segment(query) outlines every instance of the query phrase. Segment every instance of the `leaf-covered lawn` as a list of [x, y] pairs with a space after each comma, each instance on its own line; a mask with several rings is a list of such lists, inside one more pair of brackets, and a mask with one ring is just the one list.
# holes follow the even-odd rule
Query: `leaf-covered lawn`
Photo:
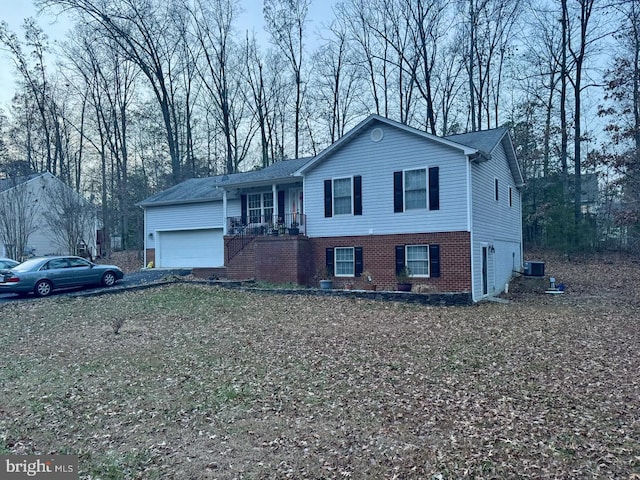
[[[640, 478], [640, 328], [639, 266], [625, 260], [595, 262], [547, 264], [547, 270], [568, 285], [565, 296], [548, 296], [521, 282], [512, 284], [510, 304], [485, 303], [471, 307], [430, 307], [352, 299], [289, 296], [226, 290], [195, 284], [177, 284], [156, 289], [89, 298], [60, 297], [0, 305], [3, 328], [0, 340], [0, 451], [7, 453], [67, 453], [80, 455], [81, 479], [310, 478]], [[126, 318], [118, 335], [114, 334], [113, 321]]]

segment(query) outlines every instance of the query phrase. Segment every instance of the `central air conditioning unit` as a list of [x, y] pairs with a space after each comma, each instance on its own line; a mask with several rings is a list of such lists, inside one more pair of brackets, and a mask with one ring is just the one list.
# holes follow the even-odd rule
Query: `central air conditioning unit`
[[541, 277], [545, 275], [545, 263], [540, 261], [528, 261], [524, 263], [524, 276], [530, 276]]

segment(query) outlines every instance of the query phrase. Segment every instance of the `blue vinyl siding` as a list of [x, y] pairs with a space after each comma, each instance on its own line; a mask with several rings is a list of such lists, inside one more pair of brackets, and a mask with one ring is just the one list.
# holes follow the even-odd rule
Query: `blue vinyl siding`
[[[305, 210], [308, 220], [307, 232], [309, 236], [318, 237], [343, 236], [347, 231], [352, 235], [455, 231], [467, 231], [467, 188], [466, 177], [467, 159], [460, 151], [412, 134], [389, 125], [379, 125], [374, 121], [369, 127], [306, 173], [304, 178], [305, 200]], [[394, 213], [394, 172], [410, 169], [435, 167], [439, 167], [439, 210], [417, 209]], [[362, 215], [344, 215], [325, 217], [324, 191], [326, 179], [362, 175]], [[378, 142], [372, 141], [370, 131], [376, 127], [385, 129], [383, 139]]]
[[222, 202], [209, 202], [207, 203], [185, 204], [151, 207], [146, 207], [146, 219], [145, 232], [146, 248], [155, 248], [155, 238], [150, 238], [148, 234], [159, 231], [182, 230], [209, 228], [222, 228], [224, 224]]
[[[522, 239], [521, 203], [520, 192], [516, 186], [502, 146], [498, 145], [491, 154], [491, 161], [471, 165], [472, 191], [472, 227], [473, 283], [474, 299], [477, 300], [482, 297], [482, 246], [493, 246], [495, 250], [488, 253], [488, 294], [493, 295], [501, 292], [513, 274], [513, 270], [519, 270], [522, 263]], [[512, 188], [511, 206], [509, 200], [509, 188]], [[496, 179], [498, 187], [498, 199], [496, 202]]]

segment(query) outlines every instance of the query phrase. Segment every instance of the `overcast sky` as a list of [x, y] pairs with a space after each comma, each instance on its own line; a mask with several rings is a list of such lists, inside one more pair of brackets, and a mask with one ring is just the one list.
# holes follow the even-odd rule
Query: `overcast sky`
[[[0, 20], [8, 23], [10, 31], [17, 33], [23, 40], [22, 27], [24, 19], [30, 16], [36, 16], [36, 10], [31, 0], [0, 0]], [[249, 30], [259, 33], [263, 31], [264, 22], [263, 17], [263, 0], [241, 0], [241, 4], [244, 10], [236, 26], [241, 31]], [[7, 110], [15, 90], [15, 70], [11, 61], [4, 51], [0, 50], [0, 106]], [[314, 37], [316, 32], [331, 16], [332, 7], [338, 0], [313, 0], [311, 6], [309, 16], [309, 37]], [[69, 21], [49, 15], [36, 17], [38, 24], [48, 33], [51, 44], [56, 40], [61, 41], [65, 40], [65, 33], [69, 27]]]

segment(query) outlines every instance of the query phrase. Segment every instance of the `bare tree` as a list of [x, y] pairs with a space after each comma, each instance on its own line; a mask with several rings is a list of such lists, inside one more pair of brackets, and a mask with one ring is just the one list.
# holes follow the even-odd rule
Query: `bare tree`
[[240, 127], [242, 123], [245, 97], [239, 93], [245, 88], [241, 83], [245, 77], [233, 74], [241, 70], [240, 52], [236, 49], [232, 35], [233, 25], [239, 12], [238, 0], [215, 0], [209, 3], [198, 0], [191, 13], [195, 26], [195, 36], [203, 56], [199, 73], [203, 85], [215, 107], [214, 111], [219, 129], [225, 137], [225, 173], [234, 173], [247, 154], [246, 141], [253, 134], [250, 128], [246, 137], [240, 134]]
[[298, 159], [300, 146], [301, 115], [303, 96], [303, 82], [302, 73], [303, 69], [304, 37], [310, 0], [264, 0], [264, 13], [267, 29], [271, 35], [274, 42], [288, 60], [293, 72], [295, 85], [294, 124], [294, 156]]
[[9, 257], [20, 261], [26, 253], [30, 237], [38, 228], [39, 206], [31, 191], [27, 182], [28, 177], [10, 177], [0, 181], [0, 238]]
[[469, 101], [471, 113], [472, 130], [481, 129], [486, 122], [486, 129], [499, 124], [498, 116], [501, 85], [505, 57], [512, 39], [513, 29], [516, 24], [520, 10], [520, 0], [468, 0], [467, 15], [467, 20], [465, 28], [465, 37], [468, 43], [467, 59], [466, 63], [469, 82]]
[[47, 194], [50, 201], [47, 214], [44, 218], [47, 226], [53, 236], [53, 239], [61, 249], [73, 255], [92, 255], [90, 250], [93, 244], [93, 237], [95, 230], [95, 214], [94, 207], [73, 190], [61, 182], [52, 182]]
[[136, 64], [146, 78], [160, 108], [165, 129], [165, 134], [171, 162], [172, 183], [178, 183], [182, 178], [182, 151], [179, 132], [178, 104], [176, 79], [174, 68], [177, 62], [176, 58], [181, 38], [176, 34], [173, 21], [174, 15], [173, 8], [179, 8], [175, 3], [156, 0], [111, 0], [107, 1], [89, 0], [37, 0], [41, 7], [60, 7], [71, 10], [81, 15], [84, 21], [112, 40], [114, 46], [120, 49], [125, 57]]
[[[25, 39], [24, 44], [15, 33], [10, 31], [6, 22], [0, 22], [0, 43], [9, 52], [15, 67], [22, 81], [24, 92], [22, 99], [25, 104], [25, 113], [29, 114], [30, 122], [25, 122], [31, 136], [42, 132], [41, 141], [44, 148], [44, 158], [42, 162], [32, 158], [35, 150], [31, 137], [25, 145], [29, 150], [26, 154], [32, 164], [43, 164], [38, 170], [50, 171], [55, 174], [57, 165], [55, 159], [55, 153], [52, 147], [54, 143], [54, 136], [52, 132], [52, 127], [57, 120], [51, 117], [52, 111], [55, 116], [55, 108], [52, 104], [52, 96], [51, 87], [46, 69], [45, 54], [48, 49], [48, 40], [42, 29], [40, 29], [32, 18], [26, 18], [24, 24]], [[29, 50], [29, 55], [24, 53], [25, 46]]]
[[328, 128], [329, 140], [331, 144], [344, 135], [347, 126], [356, 114], [354, 106], [361, 81], [359, 70], [353, 59], [355, 54], [348, 35], [348, 28], [345, 21], [335, 20], [329, 27], [329, 31], [332, 35], [318, 50], [314, 57], [314, 63], [317, 67], [314, 86], [314, 92], [320, 103], [318, 116], [325, 122]]

